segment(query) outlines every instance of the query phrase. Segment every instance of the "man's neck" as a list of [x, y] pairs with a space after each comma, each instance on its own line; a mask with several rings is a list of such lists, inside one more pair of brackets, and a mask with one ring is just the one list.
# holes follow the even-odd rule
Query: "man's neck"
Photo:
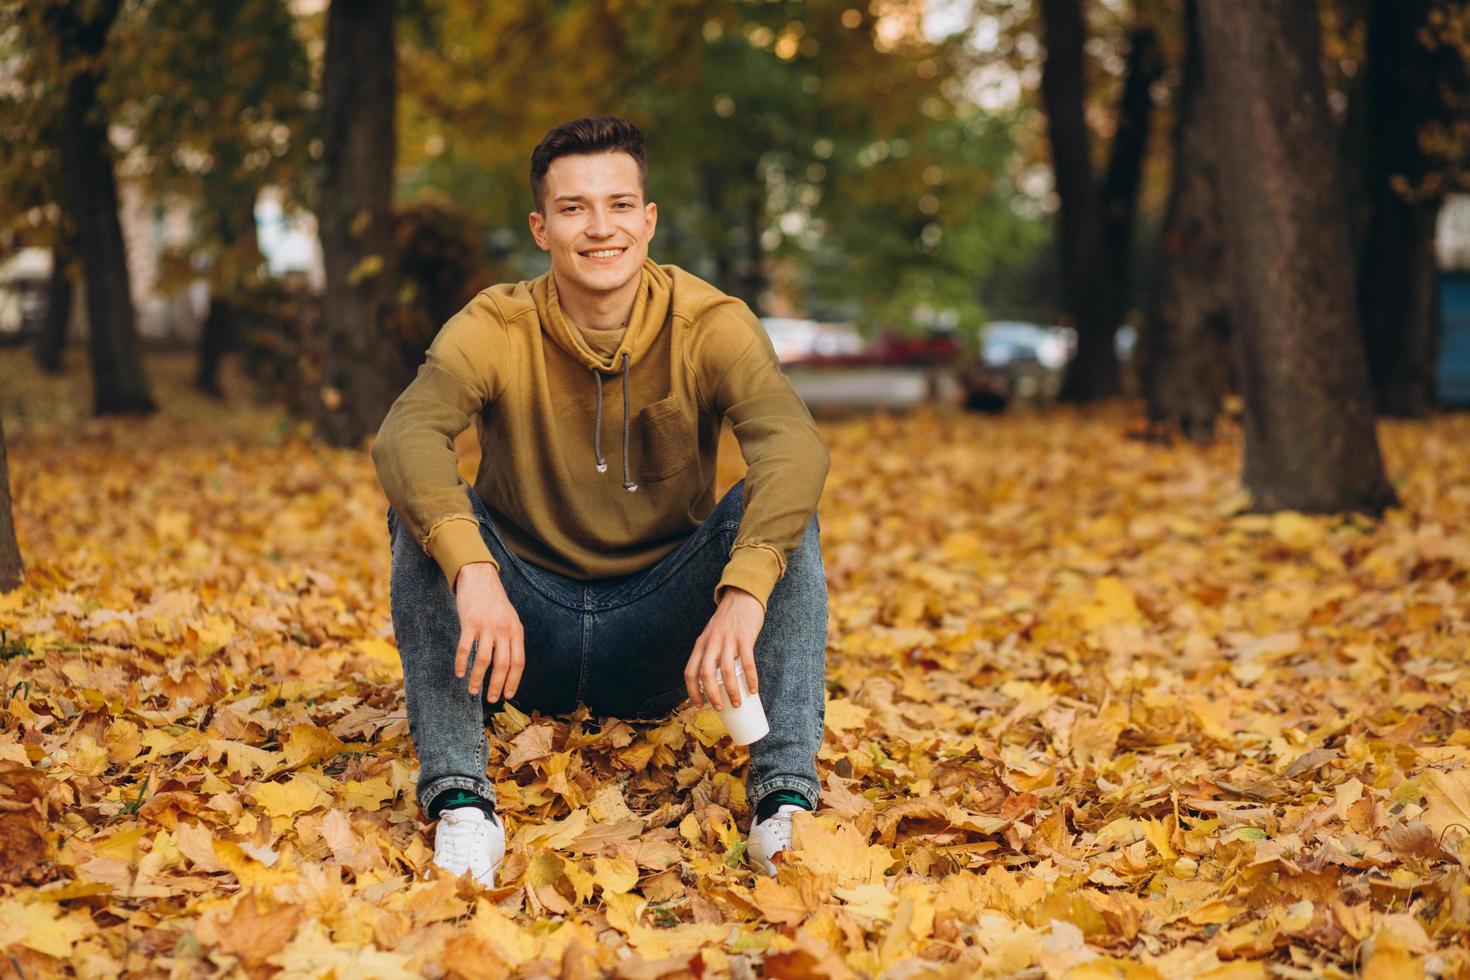
[[614, 291], [603, 293], [593, 293], [579, 289], [563, 281], [560, 277], [556, 278], [558, 300], [564, 315], [580, 328], [591, 330], [617, 330], [628, 325], [642, 278], [634, 275], [625, 285]]

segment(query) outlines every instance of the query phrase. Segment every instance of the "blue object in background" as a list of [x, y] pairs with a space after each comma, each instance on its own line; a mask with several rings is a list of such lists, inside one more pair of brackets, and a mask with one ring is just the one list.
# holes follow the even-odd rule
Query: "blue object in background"
[[1440, 405], [1448, 407], [1470, 407], [1470, 272], [1443, 272], [1440, 277], [1441, 334], [1437, 373], [1437, 399]]

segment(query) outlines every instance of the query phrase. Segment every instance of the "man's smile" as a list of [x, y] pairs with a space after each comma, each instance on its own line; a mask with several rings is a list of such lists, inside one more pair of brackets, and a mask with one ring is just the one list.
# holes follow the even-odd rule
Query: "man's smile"
[[581, 251], [578, 254], [586, 258], [602, 261], [609, 261], [617, 259], [626, 251], [626, 247], [615, 247]]

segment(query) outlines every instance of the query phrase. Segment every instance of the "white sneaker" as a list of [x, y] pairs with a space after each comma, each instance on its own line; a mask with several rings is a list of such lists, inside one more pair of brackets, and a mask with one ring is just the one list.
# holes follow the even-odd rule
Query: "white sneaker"
[[458, 807], [444, 810], [440, 815], [435, 835], [435, 849], [433, 864], [458, 877], [468, 871], [477, 882], [487, 888], [493, 888], [496, 870], [504, 858], [506, 841], [505, 832], [498, 818], [490, 818], [478, 807]]
[[777, 870], [773, 858], [792, 844], [792, 813], [803, 812], [805, 808], [794, 804], [781, 804], [773, 815], [762, 821], [754, 823], [747, 839], [746, 855], [754, 866], [770, 876], [775, 876]]

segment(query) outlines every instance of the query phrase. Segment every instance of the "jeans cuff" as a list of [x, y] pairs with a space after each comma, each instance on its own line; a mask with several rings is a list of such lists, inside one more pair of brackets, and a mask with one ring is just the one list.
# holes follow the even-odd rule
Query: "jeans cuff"
[[792, 775], [775, 775], [747, 785], [747, 801], [751, 814], [755, 813], [761, 799], [773, 792], [784, 789], [798, 792], [808, 799], [814, 810], [818, 806], [820, 790], [819, 784], [814, 779]]
[[431, 810], [431, 806], [435, 799], [444, 792], [451, 789], [460, 789], [474, 792], [494, 806], [497, 801], [494, 786], [487, 778], [452, 775], [448, 775], [437, 778], [418, 790], [418, 803], [426, 816]]

